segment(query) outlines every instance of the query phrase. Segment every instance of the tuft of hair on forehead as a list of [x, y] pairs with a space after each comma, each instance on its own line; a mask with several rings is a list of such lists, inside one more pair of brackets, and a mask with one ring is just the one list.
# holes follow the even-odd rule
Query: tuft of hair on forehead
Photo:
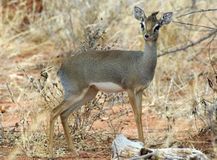
[[156, 18], [156, 15], [160, 12], [158, 11], [154, 12], [151, 14], [151, 16], [155, 16]]
[[157, 15], [159, 12], [158, 10], [157, 12], [153, 12], [148, 18], [148, 19], [158, 21], [157, 16]]

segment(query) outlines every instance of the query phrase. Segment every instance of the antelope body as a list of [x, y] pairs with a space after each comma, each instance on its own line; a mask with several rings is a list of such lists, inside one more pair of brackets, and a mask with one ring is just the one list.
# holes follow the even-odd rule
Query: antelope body
[[127, 91], [130, 103], [132, 107], [138, 131], [139, 140], [144, 142], [144, 138], [142, 126], [142, 95], [143, 91], [149, 84], [153, 78], [157, 61], [157, 46], [158, 30], [162, 25], [170, 23], [172, 15], [171, 12], [164, 13], [162, 18], [158, 20], [156, 16], [158, 12], [154, 12], [148, 17], [146, 17], [144, 11], [138, 7], [134, 7], [134, 12], [135, 18], [141, 22], [141, 28], [144, 36], [145, 44], [144, 51], [128, 51], [120, 50], [98, 51], [91, 51], [73, 56], [66, 59], [59, 70], [58, 75], [64, 89], [64, 98], [63, 102], [52, 110], [50, 120], [50, 128], [49, 143], [50, 141], [49, 149], [51, 154], [53, 154], [53, 146], [54, 120], [59, 116], [60, 116], [64, 131], [66, 140], [70, 150], [74, 149], [67, 122], [69, 115], [75, 110], [94, 98], [99, 90], [109, 92], [114, 92]]

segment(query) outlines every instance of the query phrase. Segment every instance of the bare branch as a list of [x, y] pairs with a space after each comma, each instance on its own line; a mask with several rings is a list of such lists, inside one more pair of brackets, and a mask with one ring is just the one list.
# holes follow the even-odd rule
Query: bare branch
[[167, 51], [163, 52], [157, 56], [159, 57], [172, 53], [178, 52], [181, 51], [188, 49], [188, 48], [196, 45], [208, 39], [213, 36], [217, 33], [217, 29], [214, 30], [205, 36], [195, 41], [189, 42], [189, 43], [184, 45], [180, 47], [170, 49]]
[[211, 30], [216, 29], [216, 28], [211, 27], [202, 25], [198, 25], [190, 23], [188, 23], [177, 21], [171, 21], [174, 23], [185, 25], [187, 25], [197, 27], [201, 27], [209, 29], [213, 29]]
[[[215, 75], [217, 75], [217, 73], [215, 69], [213, 62], [212, 64], [211, 51], [211, 46], [216, 36], [217, 35], [214, 35], [209, 44], [208, 52], [209, 54], [209, 58], [210, 64]], [[213, 87], [212, 89], [214, 89]]]
[[13, 103], [14, 103], [20, 107], [22, 106], [15, 100], [13, 93], [10, 88], [8, 83], [6, 83], [6, 86], [10, 95], [10, 97]]
[[180, 18], [186, 16], [197, 13], [206, 12], [212, 12], [210, 11], [214, 12], [212, 11], [217, 11], [217, 8], [213, 8], [215, 9], [203, 9], [189, 12], [178, 16], [175, 18]]
[[207, 42], [203, 48], [197, 53], [187, 60], [189, 61], [193, 60], [195, 58], [202, 53], [203, 53], [204, 50], [207, 49], [208, 45], [209, 47], [210, 45], [213, 41], [215, 39], [216, 35], [214, 36], [213, 37], [213, 38]]
[[203, 15], [208, 19], [209, 22], [213, 24], [213, 27], [214, 25], [217, 29], [217, 24], [209, 17], [207, 15]]

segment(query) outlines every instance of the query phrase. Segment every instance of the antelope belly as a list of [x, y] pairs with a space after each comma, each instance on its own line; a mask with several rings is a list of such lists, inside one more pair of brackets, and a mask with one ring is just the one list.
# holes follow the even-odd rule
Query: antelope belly
[[123, 88], [121, 86], [111, 82], [94, 82], [96, 83], [91, 83], [91, 85], [93, 85], [101, 91], [108, 92], [118, 92], [123, 91]]

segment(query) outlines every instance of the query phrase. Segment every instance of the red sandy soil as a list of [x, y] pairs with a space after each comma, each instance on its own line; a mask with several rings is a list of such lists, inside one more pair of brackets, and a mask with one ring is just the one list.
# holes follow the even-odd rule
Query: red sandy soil
[[[198, 128], [195, 128], [195, 125], [192, 124], [193, 122], [183, 118], [178, 118], [180, 119], [176, 119], [172, 126], [172, 137], [171, 146], [174, 146], [174, 144], [177, 143], [175, 146], [182, 147], [192, 147], [192, 145], [201, 150], [208, 153], [210, 152], [211, 138], [210, 134], [198, 134], [199, 128], [201, 128], [200, 122], [198, 122]], [[149, 137], [153, 138], [153, 147], [157, 148], [164, 146], [163, 143], [165, 142], [166, 138], [170, 132], [168, 132], [168, 120], [164, 117], [160, 117], [152, 111], [148, 107], [144, 107], [143, 112], [143, 122], [145, 137], [148, 137], [148, 141], [152, 141]], [[121, 127], [122, 127], [121, 133], [131, 139], [137, 139], [137, 131], [136, 126], [134, 120], [133, 112], [129, 112], [128, 115], [121, 116], [117, 121], [117, 123], [124, 122]], [[55, 158], [58, 159], [62, 159], [66, 160], [71, 159], [110, 159], [110, 154], [98, 151], [94, 152], [79, 151], [79, 155], [80, 156], [76, 157], [69, 152], [63, 157]], [[3, 127], [8, 128], [12, 128], [19, 122], [19, 118], [16, 113], [11, 116], [11, 113], [4, 112], [2, 122]], [[102, 117], [101, 120], [97, 120], [94, 124], [93, 129], [96, 130], [105, 130], [108, 132], [112, 132], [110, 127], [108, 125], [106, 117]], [[14, 147], [7, 144], [0, 145], [0, 159], [4, 159], [10, 154]], [[122, 106], [113, 106], [110, 112], [111, 117], [119, 112]], [[39, 159], [44, 159], [42, 158], [28, 158], [25, 154], [17, 157], [18, 160]], [[6, 104], [1, 103], [2, 106], [8, 106], [9, 108], [15, 106], [9, 103], [4, 103]], [[111, 146], [111, 141], [108, 141], [108, 146]], [[124, 107], [128, 108], [130, 105], [125, 105]], [[115, 123], [116, 119], [112, 122]], [[159, 142], [155, 141], [159, 139]], [[191, 136], [198, 135], [194, 137]]]

